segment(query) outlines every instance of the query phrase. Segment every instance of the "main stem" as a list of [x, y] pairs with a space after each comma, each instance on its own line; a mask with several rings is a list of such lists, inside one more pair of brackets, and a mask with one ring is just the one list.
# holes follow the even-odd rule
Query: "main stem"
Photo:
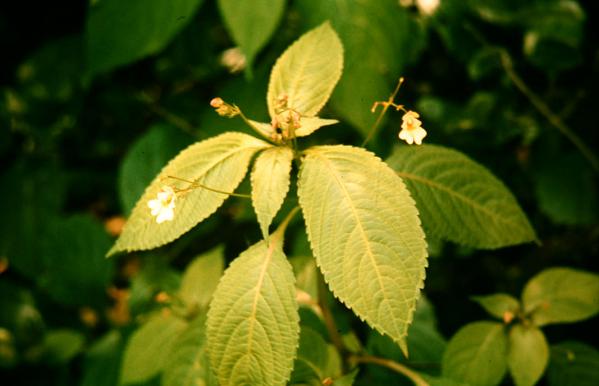
[[511, 59], [509, 55], [505, 50], [501, 49], [500, 52], [501, 62], [504, 69], [509, 78], [519, 91], [526, 96], [539, 113], [545, 117], [549, 123], [559, 130], [566, 138], [568, 138], [581, 153], [585, 157], [595, 170], [599, 172], [599, 160], [592, 151], [574, 132], [571, 128], [567, 126], [559, 116], [552, 111], [544, 101], [529, 88], [523, 80], [516, 72], [513, 67]]
[[376, 133], [384, 115], [391, 105], [392, 106], [394, 104], [394, 100], [405, 78], [401, 77], [399, 79], [395, 89], [389, 97], [387, 103], [383, 103], [383, 108], [369, 132], [366, 138], [361, 146], [363, 147], [373, 138]]
[[332, 343], [341, 355], [345, 354], [347, 350], [337, 327], [332, 313], [328, 305], [327, 298], [328, 292], [328, 288], [321, 273], [317, 271], [318, 277], [318, 304], [321, 310], [324, 322]]
[[406, 366], [392, 360], [368, 355], [357, 355], [350, 358], [359, 363], [367, 363], [376, 364], [381, 366], [386, 367], [394, 371], [403, 375], [408, 378], [417, 386], [430, 386], [428, 382], [425, 380], [417, 373]]

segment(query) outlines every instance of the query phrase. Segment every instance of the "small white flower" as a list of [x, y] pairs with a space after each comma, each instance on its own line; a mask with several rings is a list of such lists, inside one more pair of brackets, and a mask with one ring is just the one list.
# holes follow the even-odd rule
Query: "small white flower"
[[160, 224], [166, 221], [172, 221], [174, 217], [174, 212], [176, 197], [174, 190], [169, 186], [163, 186], [160, 192], [157, 193], [157, 198], [149, 201], [148, 206], [151, 210], [151, 215], [156, 217], [156, 222]]
[[440, 0], [417, 0], [416, 3], [417, 7], [422, 14], [428, 16], [430, 16], [435, 13], [440, 4]]
[[403, 115], [402, 120], [401, 130], [399, 134], [399, 138], [405, 141], [410, 145], [414, 143], [418, 145], [422, 144], [422, 140], [426, 137], [427, 133], [421, 126], [422, 122], [417, 118], [419, 118], [419, 114], [413, 111], [408, 111]]

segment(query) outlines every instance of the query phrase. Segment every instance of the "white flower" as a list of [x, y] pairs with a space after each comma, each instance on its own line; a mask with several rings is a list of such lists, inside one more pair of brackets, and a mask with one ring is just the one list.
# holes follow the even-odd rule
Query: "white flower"
[[166, 221], [172, 221], [174, 217], [174, 212], [176, 197], [174, 190], [169, 186], [164, 186], [158, 194], [156, 199], [151, 200], [148, 202], [148, 206], [151, 210], [151, 215], [156, 217], [156, 222], [160, 224]]
[[432, 15], [436, 11], [440, 4], [440, 0], [416, 0], [416, 4], [420, 12], [424, 15], [428, 16]]
[[426, 137], [427, 133], [421, 126], [421, 121], [417, 118], [419, 118], [419, 114], [413, 111], [408, 111], [403, 115], [402, 120], [401, 130], [399, 134], [399, 138], [405, 141], [410, 145], [415, 143], [419, 146], [422, 142], [423, 138]]

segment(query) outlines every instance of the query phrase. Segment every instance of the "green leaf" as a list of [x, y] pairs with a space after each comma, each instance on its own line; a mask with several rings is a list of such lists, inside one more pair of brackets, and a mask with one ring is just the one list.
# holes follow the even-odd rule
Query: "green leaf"
[[333, 119], [323, 119], [316, 117], [302, 117], [300, 120], [300, 127], [295, 130], [295, 136], [298, 137], [308, 136], [309, 135], [321, 127], [331, 125], [338, 123], [338, 121]]
[[157, 314], [150, 320], [133, 333], [128, 342], [125, 351], [121, 369], [121, 384], [143, 382], [157, 375], [164, 369], [166, 361], [170, 357], [172, 348], [177, 338], [185, 328], [187, 324], [183, 321], [171, 315]]
[[181, 276], [179, 272], [170, 267], [165, 258], [161, 256], [154, 256], [150, 255], [143, 259], [141, 268], [137, 274], [132, 278], [128, 304], [132, 315], [142, 314], [151, 310], [155, 307], [155, 295], [162, 291], [173, 294], [180, 288], [181, 282]]
[[177, 189], [189, 189], [191, 184], [170, 177], [192, 181], [223, 192], [232, 192], [243, 179], [252, 156], [258, 151], [271, 146], [266, 143], [251, 136], [242, 133], [228, 132], [190, 146], [184, 150], [166, 165], [146, 190], [136, 205], [120, 237], [107, 255], [111, 255], [121, 251], [143, 250], [158, 247], [176, 239], [213, 213], [229, 195], [198, 187], [177, 197], [173, 220], [158, 224], [148, 208], [148, 201], [155, 198], [162, 188], [167, 185]]
[[39, 279], [44, 270], [44, 266], [40, 262], [40, 257], [44, 256], [45, 252], [39, 240], [51, 227], [58, 214], [63, 202], [65, 184], [61, 171], [52, 166], [38, 167], [29, 163], [17, 161], [14, 166], [9, 168], [0, 175], [0, 212], [2, 216], [0, 223], [0, 255], [8, 258], [10, 266], [24, 276], [34, 279]]
[[82, 306], [104, 304], [107, 289], [112, 276], [113, 261], [109, 261], [104, 258], [105, 251], [109, 248], [111, 241], [103, 226], [91, 216], [79, 214], [66, 219], [54, 220], [41, 241], [43, 253], [40, 259], [45, 267], [45, 273], [39, 277], [39, 283], [57, 303]]
[[174, 343], [170, 354], [165, 365], [162, 379], [161, 386], [196, 386], [200, 385], [209, 386], [218, 386], [218, 383], [210, 368], [208, 361], [208, 356], [206, 350], [206, 340], [205, 327], [206, 317], [200, 314], [177, 339]]
[[333, 380], [333, 384], [336, 386], [352, 386], [359, 372], [359, 371], [358, 367], [347, 374]]
[[289, 189], [291, 168], [291, 163], [293, 159], [293, 151], [288, 147], [273, 147], [261, 153], [255, 162], [253, 170], [251, 174], [252, 194], [252, 204], [255, 210], [262, 233], [263, 237], [267, 240], [269, 232], [269, 227], [273, 219], [281, 207]]
[[248, 69], [251, 69], [253, 63], [256, 55], [265, 45], [271, 37], [279, 23], [282, 16], [285, 5], [285, 0], [219, 0], [218, 4], [226, 26], [236, 44], [239, 45], [246, 58]]
[[405, 64], [414, 60], [425, 43], [423, 28], [394, 0], [361, 1], [347, 0], [326, 1], [318, 0], [304, 0], [295, 4], [309, 25], [316, 25], [328, 19], [341, 38], [345, 51], [345, 66], [342, 77], [332, 96], [331, 103], [334, 109], [352, 125], [359, 129], [362, 134], [366, 134], [376, 119], [376, 115], [369, 112], [373, 102], [387, 99], [397, 81]]
[[406, 146], [398, 147], [387, 162], [406, 183], [418, 206], [424, 227], [437, 237], [479, 248], [498, 248], [536, 240], [536, 235], [525, 215], [508, 189], [484, 167], [457, 151], [433, 145], [424, 145], [419, 147]]
[[109, 71], [117, 67], [125, 65], [162, 50], [181, 29], [188, 23], [192, 21], [194, 15], [202, 0], [131, 0], [124, 2], [117, 0], [104, 0], [93, 3], [89, 10], [86, 24], [87, 58], [88, 73], [92, 75]]
[[299, 336], [299, 321], [292, 268], [283, 253], [281, 242], [276, 235], [271, 235], [269, 245], [264, 241], [255, 244], [236, 258], [226, 271], [217, 288], [210, 306], [207, 323], [208, 351], [211, 365], [222, 385], [250, 384], [255, 385], [284, 385], [290, 376]]
[[591, 317], [599, 311], [599, 275], [587, 272], [566, 268], [551, 268], [543, 271], [531, 279], [524, 288], [522, 299], [525, 313], [532, 313], [533, 323], [538, 326], [554, 323], [566, 323], [580, 321]]
[[504, 320], [507, 318], [512, 319], [518, 311], [520, 307], [519, 301], [510, 295], [501, 293], [484, 296], [476, 296], [472, 297], [472, 300], [478, 303], [491, 315], [499, 319]]
[[494, 322], [475, 322], [462, 327], [451, 339], [443, 356], [442, 367], [443, 376], [475, 386], [492, 386], [500, 383], [507, 369], [508, 340], [502, 324]]
[[83, 375], [82, 386], [113, 386], [117, 384], [118, 380], [123, 349], [124, 347], [123, 340], [120, 332], [116, 330], [111, 330], [95, 342], [89, 349], [86, 354], [83, 370]]
[[588, 345], [580, 342], [570, 341], [551, 346], [551, 358], [547, 373], [548, 384], [551, 386], [595, 386], [599, 384], [599, 351]]
[[305, 153], [298, 184], [298, 193], [312, 250], [325, 279], [335, 295], [358, 315], [381, 333], [389, 335], [406, 351], [405, 337], [422, 287], [427, 263], [426, 245], [415, 205], [402, 181], [389, 167], [373, 154], [362, 149], [346, 146], [321, 146], [308, 149]]
[[199, 256], [192, 261], [186, 269], [181, 282], [180, 295], [183, 300], [189, 305], [194, 304], [201, 307], [207, 307], [211, 300], [214, 292], [223, 273], [224, 269], [224, 250], [223, 246], [219, 246]]
[[[333, 346], [327, 343], [320, 334], [308, 327], [302, 325], [300, 333], [299, 346], [291, 377], [290, 384], [318, 385], [322, 385], [324, 379], [338, 377], [341, 373], [340, 360], [339, 355], [336, 351]], [[337, 356], [332, 359], [331, 356]]]
[[165, 164], [187, 145], [190, 143], [190, 138], [182, 134], [180, 130], [175, 129], [170, 126], [162, 124], [158, 124], [149, 129], [142, 137], [136, 141], [128, 152], [120, 165], [118, 178], [119, 196], [123, 209], [125, 213], [130, 213], [137, 201], [141, 196], [148, 185]]
[[325, 23], [320, 26], [306, 33], [288, 48], [277, 61], [272, 69], [267, 96], [268, 111], [271, 117], [276, 116], [275, 108], [278, 98], [287, 96], [287, 107], [296, 111], [303, 116], [312, 117], [316, 115], [328, 100], [341, 75], [343, 64], [343, 48], [341, 42], [329, 23]]
[[536, 193], [540, 210], [544, 213], [553, 221], [558, 224], [575, 225], [590, 225], [597, 221], [599, 212], [598, 191], [595, 178], [595, 173], [583, 158], [577, 154], [558, 157], [544, 157], [542, 163], [535, 169]]
[[300, 290], [308, 294], [313, 301], [318, 301], [318, 276], [317, 267], [314, 258], [311, 256], [298, 256], [290, 258], [290, 259], [294, 272], [296, 280], [296, 287]]
[[80, 332], [72, 330], [63, 329], [49, 331], [45, 337], [44, 344], [44, 354], [48, 361], [53, 364], [60, 364], [68, 362], [70, 360], [76, 355], [81, 352], [85, 341], [84, 337]]
[[533, 326], [528, 327], [518, 324], [510, 329], [509, 339], [508, 366], [516, 386], [533, 386], [540, 379], [544, 372], [549, 359], [549, 348], [544, 335], [539, 329]]

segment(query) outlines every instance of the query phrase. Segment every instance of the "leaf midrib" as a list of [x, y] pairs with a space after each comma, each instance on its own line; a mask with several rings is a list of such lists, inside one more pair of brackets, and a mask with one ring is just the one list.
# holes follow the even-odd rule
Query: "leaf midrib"
[[279, 235], [275, 233], [276, 234], [271, 235], [263, 265], [261, 269], [257, 284], [254, 288], [256, 292], [253, 300], [251, 313], [248, 318], [250, 322], [248, 330], [247, 350], [246, 355], [251, 355], [253, 343], [253, 334], [256, 320], [257, 308], [257, 304], [260, 297], [262, 285], [264, 281], [268, 267], [271, 261], [276, 246], [279, 241]]
[[[501, 329], [497, 329], [497, 326], [493, 326], [494, 331], [487, 335], [483, 341], [482, 344], [478, 345], [478, 346], [475, 352], [475, 357], [477, 360], [480, 355], [486, 348], [493, 339], [497, 334], [502, 332]], [[470, 376], [473, 370], [479, 371], [479, 367], [468, 366], [467, 375], [466, 379], [469, 380], [471, 379]]]
[[[370, 246], [368, 237], [363, 227], [356, 209], [349, 193], [340, 179], [339, 175], [337, 174], [330, 161], [327, 157], [319, 155], [318, 153], [312, 153], [324, 159], [332, 176], [343, 191], [350, 206], [353, 215], [359, 228], [362, 237], [366, 246], [367, 253], [374, 268], [377, 277], [377, 281], [381, 289], [385, 302], [389, 302], [379, 269]], [[395, 315], [392, 314], [395, 323]]]
[[396, 171], [396, 173], [399, 177], [418, 182], [428, 186], [434, 189], [437, 189], [450, 195], [470, 206], [486, 214], [496, 221], [511, 225], [522, 229], [521, 225], [509, 218], [498, 216], [493, 212], [466, 196], [446, 186], [428, 178], [413, 174], [412, 173]]

